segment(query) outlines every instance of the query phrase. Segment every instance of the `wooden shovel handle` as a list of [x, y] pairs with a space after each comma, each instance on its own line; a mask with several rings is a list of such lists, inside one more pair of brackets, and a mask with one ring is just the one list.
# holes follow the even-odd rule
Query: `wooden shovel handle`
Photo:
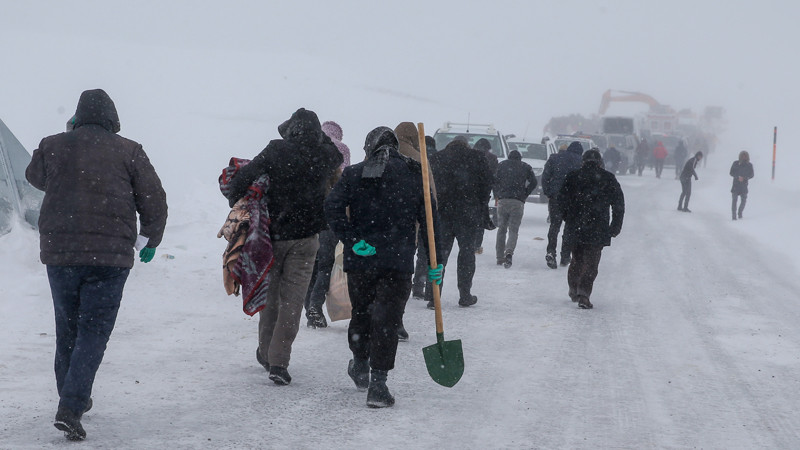
[[[438, 266], [436, 258], [433, 218], [430, 183], [429, 178], [429, 168], [426, 149], [424, 123], [418, 123], [418, 128], [420, 152], [420, 157], [422, 168], [422, 174], [423, 190], [425, 206], [428, 243], [428, 251], [430, 267], [435, 268]], [[432, 281], [433, 296], [434, 300], [436, 330], [437, 334], [443, 334], [443, 321], [442, 317], [439, 285]]]

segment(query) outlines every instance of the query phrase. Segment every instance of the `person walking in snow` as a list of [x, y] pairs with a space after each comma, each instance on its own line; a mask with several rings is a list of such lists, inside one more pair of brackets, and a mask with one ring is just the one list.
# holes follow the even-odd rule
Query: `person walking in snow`
[[[126, 280], [134, 263], [134, 246], [139, 252], [140, 262], [151, 262], [164, 233], [167, 216], [166, 196], [160, 180], [141, 145], [118, 135], [120, 123], [115, 105], [104, 90], [86, 90], [81, 94], [75, 114], [69, 123], [67, 132], [44, 138], [34, 152], [25, 175], [32, 186], [45, 192], [39, 220], [40, 259], [46, 266], [53, 299], [56, 332], [55, 373], [59, 402], [54, 424], [70, 440], [83, 440], [87, 435], [81, 423], [82, 415], [92, 407], [91, 394], [94, 380], [116, 321]], [[139, 234], [137, 238], [137, 213]]]
[[680, 196], [677, 210], [685, 212], [691, 212], [688, 208], [689, 200], [691, 196], [692, 180], [693, 176], [695, 180], [699, 179], [696, 172], [696, 166], [703, 157], [703, 153], [699, 151], [686, 162], [680, 176], [682, 191]]
[[[566, 148], [559, 149], [557, 153], [550, 156], [546, 162], [541, 176], [543, 193], [548, 197], [548, 209], [550, 220], [546, 258], [547, 266], [552, 269], [557, 269], [556, 253], [559, 235], [563, 221], [561, 202], [559, 195], [560, 190], [566, 178], [567, 174], [581, 167], [581, 156], [583, 152], [583, 148], [579, 142], [575, 141]], [[565, 226], [562, 238], [561, 253], [561, 266], [569, 265], [571, 258], [571, 245], [569, 232]]]
[[[312, 275], [306, 296], [305, 303], [307, 326], [313, 328], [327, 328], [327, 322], [322, 309], [330, 284], [331, 273], [335, 262], [335, 252], [338, 241], [329, 227], [320, 232], [318, 237], [319, 245], [314, 264]], [[350, 148], [342, 142], [343, 132], [341, 127], [337, 122], [327, 121], [321, 125], [322, 130], [332, 141], [344, 158], [331, 181], [330, 188], [335, 184], [344, 168], [350, 165]]]
[[344, 159], [332, 140], [323, 132], [317, 114], [301, 107], [277, 128], [282, 139], [273, 140], [248, 164], [242, 167], [230, 182], [227, 197], [231, 207], [247, 194], [248, 187], [264, 173], [270, 178], [266, 194], [270, 223], [269, 227], [274, 259], [267, 294], [267, 304], [259, 313], [259, 344], [256, 354], [257, 360], [269, 373], [269, 379], [278, 385], [287, 385], [292, 381], [288, 371], [293, 341], [296, 337], [318, 247], [317, 234], [326, 228], [323, 206], [329, 181]]
[[680, 140], [674, 151], [675, 175], [675, 179], [679, 179], [681, 169], [685, 163], [686, 159], [688, 155], [688, 150], [684, 144], [683, 140]]
[[498, 224], [495, 251], [498, 265], [502, 264], [506, 268], [510, 268], [518, 237], [518, 232], [523, 216], [525, 203], [528, 197], [538, 185], [532, 166], [522, 161], [521, 154], [516, 150], [511, 150], [508, 159], [498, 164], [496, 180], [494, 187], [494, 195], [498, 202]]
[[[496, 174], [499, 161], [497, 156], [492, 151], [491, 143], [485, 138], [481, 138], [474, 144], [473, 148], [483, 154], [492, 177], [492, 188], [496, 182]], [[488, 223], [491, 219], [488, 202], [485, 207], [486, 211], [482, 223], [478, 226], [476, 245], [476, 254], [483, 254], [483, 249], [482, 244], [485, 231]]]
[[622, 160], [622, 157], [619, 151], [614, 146], [610, 146], [605, 152], [603, 156], [605, 162], [607, 166], [606, 169], [610, 172], [616, 174], [618, 170], [620, 164]]
[[[465, 140], [455, 139], [429, 159], [437, 188], [437, 200], [439, 216], [441, 221], [440, 234], [437, 234], [437, 244], [441, 243], [442, 253], [439, 260], [446, 268], [454, 241], [458, 241], [457, 275], [460, 307], [468, 307], [477, 303], [477, 296], [471, 294], [472, 284], [475, 271], [475, 245], [477, 241], [477, 233], [486, 216], [486, 208], [491, 194], [492, 176], [483, 154], [471, 148]], [[434, 309], [432, 289], [425, 289], [428, 309]]]
[[[376, 408], [393, 406], [395, 400], [386, 386], [388, 372], [394, 368], [398, 341], [398, 328], [401, 324], [405, 304], [411, 290], [418, 223], [423, 241], [427, 246], [427, 228], [421, 164], [398, 153], [398, 139], [389, 127], [377, 127], [368, 134], [365, 141], [366, 160], [345, 169], [341, 178], [325, 201], [325, 213], [331, 229], [344, 244], [343, 270], [348, 274], [348, 289], [352, 306], [352, 316], [348, 330], [348, 341], [353, 357], [349, 362], [347, 372], [359, 390], [368, 389], [367, 406]], [[437, 269], [430, 270], [431, 279], [441, 280], [442, 268], [440, 264]], [[433, 222], [435, 230], [438, 220], [434, 210]]]
[[651, 153], [647, 140], [643, 137], [637, 145], [635, 152], [635, 163], [637, 170], [638, 176], [642, 176], [645, 166]]
[[732, 214], [732, 220], [737, 220], [737, 200], [741, 197], [741, 201], [738, 207], [738, 217], [740, 220], [747, 200], [748, 192], [748, 185], [749, 179], [753, 178], [754, 174], [754, 170], [747, 151], [741, 151], [738, 156], [738, 160], [734, 161], [729, 172], [733, 178], [733, 182], [731, 190], [732, 196], [732, 204], [731, 208]]
[[[572, 250], [573, 258], [568, 271], [569, 297], [582, 309], [593, 309], [590, 297], [597, 274], [603, 248], [611, 245], [611, 238], [617, 237], [621, 231], [624, 217], [624, 195], [618, 182], [613, 174], [603, 169], [602, 155], [596, 150], [590, 150], [582, 155], [582, 165], [579, 169], [568, 174], [561, 191], [561, 198], [563, 202], [566, 227], [572, 230], [573, 245]], [[611, 213], [609, 223], [609, 209]]]
[[668, 151], [661, 141], [658, 141], [656, 145], [653, 150], [654, 164], [656, 176], [657, 178], [661, 178], [662, 173], [665, 160], [668, 155]]
[[[412, 296], [420, 300], [425, 300], [425, 296], [426, 284], [429, 260], [427, 249], [423, 243], [422, 237], [418, 235], [417, 240], [418, 245], [417, 252], [414, 275], [412, 281]], [[435, 139], [431, 136], [425, 136], [426, 148], [426, 152], [429, 157], [437, 152]]]

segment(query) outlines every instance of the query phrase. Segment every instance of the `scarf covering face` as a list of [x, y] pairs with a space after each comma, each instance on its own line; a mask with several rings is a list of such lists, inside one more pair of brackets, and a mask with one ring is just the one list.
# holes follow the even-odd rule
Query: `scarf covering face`
[[364, 148], [366, 155], [366, 159], [362, 174], [362, 178], [381, 178], [385, 169], [389, 156], [391, 150], [397, 151], [398, 141], [393, 131], [387, 127], [377, 127], [367, 135]]

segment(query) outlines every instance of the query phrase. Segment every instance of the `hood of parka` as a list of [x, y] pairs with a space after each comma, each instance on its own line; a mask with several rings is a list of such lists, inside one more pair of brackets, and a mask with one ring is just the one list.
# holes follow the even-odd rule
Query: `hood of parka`
[[118, 133], [121, 128], [117, 111], [113, 101], [103, 89], [95, 89], [84, 91], [81, 95], [77, 107], [73, 123], [73, 128], [79, 128], [80, 126], [92, 124], [101, 126], [112, 133]]

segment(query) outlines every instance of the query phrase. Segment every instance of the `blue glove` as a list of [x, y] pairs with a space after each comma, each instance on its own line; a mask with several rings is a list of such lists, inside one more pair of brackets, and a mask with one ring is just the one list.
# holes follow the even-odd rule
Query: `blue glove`
[[437, 268], [431, 268], [429, 265], [428, 276], [429, 281], [438, 285], [441, 285], [442, 281], [443, 273], [443, 264], [438, 264]]
[[351, 248], [356, 255], [366, 257], [370, 256], [375, 255], [376, 251], [375, 247], [374, 247], [367, 243], [362, 239]]
[[139, 253], [140, 261], [146, 263], [150, 262], [153, 258], [155, 254], [156, 248], [144, 247]]

